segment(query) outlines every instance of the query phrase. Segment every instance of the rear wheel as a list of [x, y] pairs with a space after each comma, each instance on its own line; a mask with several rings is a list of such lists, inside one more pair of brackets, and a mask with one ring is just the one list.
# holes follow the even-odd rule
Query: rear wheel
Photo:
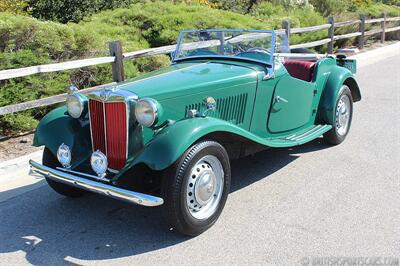
[[166, 171], [163, 180], [162, 192], [164, 200], [164, 216], [170, 228], [176, 229], [179, 232], [186, 235], [195, 236], [205, 231], [215, 223], [223, 209], [229, 192], [231, 176], [230, 169], [229, 158], [224, 148], [219, 143], [212, 141], [202, 141], [189, 148], [177, 163]]
[[[60, 194], [64, 196], [71, 197], [79, 197], [85, 194], [87, 192], [86, 191], [70, 186], [55, 181], [46, 177], [46, 180], [49, 186], [55, 191]], [[45, 148], [43, 153], [43, 157], [42, 161], [43, 165], [50, 167], [54, 169], [61, 166], [57, 159], [52, 153], [49, 149]]]
[[346, 85], [342, 85], [341, 92], [337, 100], [335, 110], [335, 118], [333, 127], [331, 130], [324, 134], [324, 139], [329, 143], [335, 145], [339, 144], [344, 141], [350, 129], [351, 124], [352, 120], [353, 108], [353, 101], [350, 89]]

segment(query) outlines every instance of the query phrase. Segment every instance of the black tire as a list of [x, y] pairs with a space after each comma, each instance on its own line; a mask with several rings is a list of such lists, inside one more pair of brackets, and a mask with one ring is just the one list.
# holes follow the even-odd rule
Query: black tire
[[[349, 87], [345, 85], [343, 85], [341, 89], [341, 91], [336, 101], [335, 108], [335, 117], [333, 123], [333, 128], [329, 131], [324, 134], [324, 140], [328, 143], [332, 145], [337, 145], [343, 142], [345, 139], [350, 129], [352, 120], [353, 112], [353, 99]], [[338, 106], [339, 102], [344, 95], [348, 97], [349, 101], [349, 117], [347, 129], [345, 133], [344, 134], [340, 134], [338, 130], [338, 119], [339, 113]]]
[[[188, 149], [174, 165], [167, 169], [164, 173], [162, 187], [162, 195], [164, 200], [163, 211], [164, 217], [170, 229], [176, 230], [180, 233], [185, 235], [194, 236], [198, 235], [210, 228], [217, 220], [223, 209], [229, 193], [231, 181], [231, 174], [229, 157], [223, 146], [216, 142], [212, 141], [200, 141]], [[223, 182], [221, 182], [222, 194], [220, 199], [216, 206], [215, 210], [212, 215], [205, 219], [197, 219], [193, 217], [186, 202], [187, 192], [186, 187], [191, 177], [192, 168], [196, 163], [207, 155], [215, 156], [219, 161], [223, 170]]]
[[[53, 179], [46, 178], [46, 180], [48, 184], [53, 190], [62, 195], [68, 197], [79, 197], [87, 193], [86, 192], [86, 191], [70, 186], [51, 180]], [[42, 161], [43, 165], [53, 168], [59, 167], [61, 166], [57, 159], [52, 153], [49, 149], [45, 148], [43, 152], [43, 157]]]

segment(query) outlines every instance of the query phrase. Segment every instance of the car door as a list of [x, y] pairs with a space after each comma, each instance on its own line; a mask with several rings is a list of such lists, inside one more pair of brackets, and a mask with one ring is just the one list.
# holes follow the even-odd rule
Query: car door
[[295, 129], [303, 126], [308, 123], [312, 114], [312, 106], [315, 87], [314, 83], [305, 81], [295, 78], [288, 74], [286, 74], [277, 82], [274, 90], [274, 94], [272, 99], [269, 117], [267, 125], [269, 131], [273, 133], [278, 133]]

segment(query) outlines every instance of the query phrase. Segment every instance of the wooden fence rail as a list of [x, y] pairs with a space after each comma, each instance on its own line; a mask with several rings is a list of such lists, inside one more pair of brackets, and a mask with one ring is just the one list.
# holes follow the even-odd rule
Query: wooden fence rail
[[[300, 44], [290, 45], [290, 49], [301, 48], [310, 48], [326, 44], [328, 44], [328, 54], [333, 53], [335, 41], [344, 39], [358, 37], [358, 48], [362, 49], [365, 42], [365, 36], [377, 34], [381, 35], [381, 42], [385, 41], [386, 33], [400, 30], [400, 26], [387, 28], [387, 23], [400, 21], [400, 17], [386, 17], [386, 14], [382, 14], [382, 18], [367, 19], [362, 15], [359, 20], [355, 20], [340, 22], [335, 22], [333, 17], [328, 17], [328, 24], [299, 28], [291, 28], [289, 21], [285, 20], [282, 24], [282, 29], [275, 30], [278, 32], [286, 32], [289, 43], [291, 34], [299, 34], [313, 32], [323, 30], [328, 30], [328, 35], [325, 39]], [[4, 70], [0, 71], [0, 81], [15, 78], [27, 76], [35, 74], [61, 71], [74, 69], [108, 63], [112, 63], [112, 67], [113, 83], [106, 84], [82, 90], [80, 91], [84, 93], [97, 89], [113, 85], [124, 80], [124, 75], [123, 60], [130, 60], [138, 58], [171, 53], [175, 50], [176, 45], [171, 45], [131, 52], [123, 53], [122, 47], [120, 41], [110, 42], [109, 48], [110, 50], [110, 56], [70, 61], [66, 62], [27, 67], [23, 68]], [[46, 106], [65, 101], [66, 94], [62, 94], [40, 99], [1, 107], [0, 108], [0, 115], [18, 112], [34, 108]], [[354, 25], [358, 25], [360, 29], [356, 32], [339, 35], [335, 35], [335, 29]], [[380, 28], [366, 31], [366, 24], [375, 24], [380, 22]]]
[[112, 63], [116, 60], [114, 56], [110, 56], [108, 57], [103, 57], [87, 59], [70, 61], [66, 62], [42, 65], [28, 67], [15, 69], [4, 70], [0, 71], [0, 80], [4, 80], [14, 78], [27, 76], [35, 74], [53, 72], [80, 68], [84, 67], [97, 65], [107, 63]]
[[[46, 106], [54, 104], [63, 102], [66, 100], [67, 94], [68, 93], [64, 93], [62, 94], [56, 95], [36, 100], [29, 101], [21, 103], [0, 107], [0, 115], [17, 112], [34, 108]], [[110, 83], [101, 85], [85, 89], [80, 90], [80, 92], [85, 93], [117, 84], [116, 82], [112, 82]]]

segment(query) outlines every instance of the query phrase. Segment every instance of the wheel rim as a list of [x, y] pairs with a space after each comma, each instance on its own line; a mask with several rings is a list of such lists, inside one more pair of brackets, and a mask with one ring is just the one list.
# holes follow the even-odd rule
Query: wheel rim
[[199, 160], [192, 168], [187, 181], [186, 190], [186, 201], [190, 214], [197, 219], [206, 219], [212, 216], [217, 210], [223, 193], [224, 173], [221, 162], [215, 156], [207, 155]]
[[351, 109], [350, 98], [346, 95], [342, 95], [336, 107], [336, 130], [338, 134], [342, 136], [346, 134], [348, 130], [349, 126], [351, 113]]

